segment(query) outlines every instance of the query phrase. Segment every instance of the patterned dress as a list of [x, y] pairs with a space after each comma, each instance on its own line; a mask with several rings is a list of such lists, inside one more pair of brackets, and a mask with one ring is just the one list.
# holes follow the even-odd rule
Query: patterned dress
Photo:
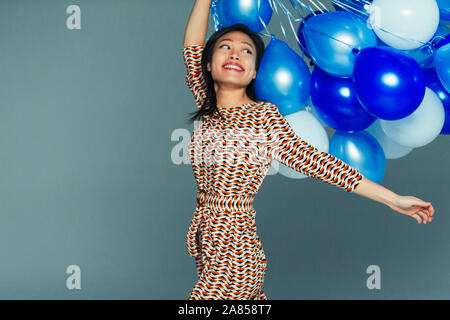
[[[204, 117], [192, 134], [189, 149], [190, 158], [197, 186], [197, 205], [186, 236], [188, 254], [195, 258], [198, 280], [188, 297], [189, 300], [199, 299], [230, 300], [267, 300], [262, 288], [266, 269], [266, 257], [259, 237], [256, 232], [255, 211], [253, 207], [253, 200], [265, 177], [273, 159], [301, 173], [339, 187], [348, 192], [353, 191], [364, 177], [359, 171], [330, 154], [320, 151], [297, 136], [273, 103], [257, 101], [252, 103], [228, 108], [219, 108], [224, 119], [217, 115]], [[191, 45], [183, 48], [183, 57], [187, 72], [185, 79], [188, 87], [193, 94], [199, 108], [206, 98], [206, 87], [201, 69], [201, 61], [204, 45]]]

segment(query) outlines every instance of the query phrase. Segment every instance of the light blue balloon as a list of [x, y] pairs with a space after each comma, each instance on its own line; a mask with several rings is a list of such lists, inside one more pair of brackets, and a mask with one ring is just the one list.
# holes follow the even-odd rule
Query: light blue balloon
[[330, 141], [329, 153], [338, 158], [359, 171], [370, 180], [380, 184], [385, 174], [386, 166], [386, 158], [382, 147], [374, 137], [366, 131], [361, 131], [354, 133], [350, 133], [337, 130]]
[[270, 102], [276, 105], [282, 115], [290, 114], [298, 111], [304, 107], [310, 95], [310, 81], [311, 75], [309, 69], [303, 59], [283, 41], [273, 38], [266, 48], [258, 70], [254, 85], [256, 97], [261, 100]]
[[439, 78], [442, 84], [449, 93], [450, 91], [450, 43], [449, 43], [439, 48], [435, 53], [434, 60], [435, 68]]
[[437, 0], [437, 3], [439, 7], [440, 13], [440, 18], [444, 20], [450, 20], [450, 0]]
[[430, 88], [434, 92], [435, 92], [442, 103], [445, 111], [445, 120], [444, 125], [440, 133], [443, 134], [450, 135], [450, 94], [443, 86], [438, 76], [435, 68], [429, 68], [424, 71], [424, 75], [425, 83], [426, 87]]
[[265, 26], [261, 23], [260, 18], [267, 27], [271, 19], [273, 11], [271, 6], [268, 0], [221, 0], [216, 4], [217, 8], [217, 13], [220, 22], [223, 27], [227, 27], [232, 25], [241, 23], [246, 25], [248, 28], [257, 33], [263, 30]]
[[353, 69], [357, 52], [363, 48], [377, 46], [377, 38], [374, 32], [369, 28], [365, 22], [352, 13], [341, 11], [336, 12], [327, 12], [310, 18], [305, 24], [303, 28], [303, 33], [307, 49], [314, 62], [324, 71], [338, 77], [351, 77], [353, 73]]

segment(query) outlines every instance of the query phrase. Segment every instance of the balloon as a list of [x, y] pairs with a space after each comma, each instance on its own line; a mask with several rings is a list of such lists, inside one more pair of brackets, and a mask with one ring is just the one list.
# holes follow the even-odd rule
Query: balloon
[[367, 19], [369, 15], [364, 8], [365, 4], [374, 2], [372, 1], [374, 0], [367, 0], [363, 1], [359, 0], [348, 0], [345, 2], [340, 2], [344, 5], [339, 5], [339, 3], [333, 3], [334, 8], [335, 7], [336, 11], [346, 11], [355, 14], [361, 18], [365, 20], [367, 20]]
[[254, 84], [255, 92], [259, 100], [268, 101], [276, 105], [283, 116], [298, 111], [304, 107], [310, 95], [310, 71], [303, 59], [283, 41], [273, 38], [266, 47]]
[[445, 36], [446, 35], [450, 33], [450, 21], [441, 20], [439, 26], [438, 30], [442, 33], [441, 34]]
[[443, 85], [448, 92], [450, 92], [450, 43], [441, 47], [435, 52], [434, 57], [434, 62], [437, 73], [440, 80]]
[[405, 53], [414, 59], [419, 65], [422, 69], [426, 68], [432, 64], [433, 62], [433, 50], [431, 46], [427, 44], [416, 49], [405, 51]]
[[365, 129], [373, 123], [376, 119], [366, 111], [359, 101], [354, 90], [353, 80], [350, 78], [339, 78], [328, 74], [316, 66], [311, 76], [311, 98], [313, 103], [320, 118], [329, 126], [337, 130], [344, 131], [360, 131]]
[[386, 159], [397, 159], [405, 156], [411, 152], [413, 148], [401, 145], [394, 141], [386, 135], [381, 127], [381, 120], [377, 119], [370, 127], [366, 129], [366, 132], [370, 133], [377, 141], [383, 149]]
[[440, 15], [441, 19], [446, 20], [450, 20], [450, 0], [437, 0], [437, 3], [440, 11]]
[[305, 109], [306, 110], [311, 112], [314, 116], [320, 123], [324, 128], [329, 126], [320, 118], [320, 117], [316, 109], [317, 109], [312, 102], [311, 97], [310, 97], [307, 102]]
[[433, 92], [437, 94], [443, 105], [445, 112], [445, 120], [444, 125], [440, 133], [441, 134], [450, 134], [450, 95], [443, 86], [439, 79], [435, 68], [430, 68], [425, 70], [424, 71], [424, 76], [426, 88], [427, 87], [434, 91]]
[[220, 22], [223, 27], [227, 27], [236, 24], [241, 23], [247, 25], [249, 29], [257, 33], [264, 29], [264, 27], [259, 18], [261, 18], [266, 26], [268, 25], [271, 19], [273, 11], [271, 6], [268, 0], [220, 0], [216, 5], [217, 9], [217, 13]]
[[[314, 11], [314, 13], [311, 13], [309, 14], [301, 20], [301, 22], [297, 30], [297, 38], [298, 38], [300, 42], [299, 45], [300, 49], [308, 58], [312, 60], [311, 56], [308, 53], [306, 49], [306, 44], [303, 35], [303, 29], [306, 22], [307, 21], [312, 17], [319, 14], [324, 13], [320, 11]], [[313, 60], [312, 62], [311, 60], [311, 64], [314, 64]]]
[[[312, 113], [302, 110], [288, 115], [285, 118], [295, 133], [302, 139], [319, 150], [324, 152], [328, 152], [329, 144], [328, 136], [326, 131]], [[297, 179], [307, 178], [308, 176], [301, 173], [279, 162], [279, 167], [278, 172], [287, 177]]]
[[425, 92], [423, 73], [420, 67], [416, 61], [401, 51], [390, 47], [372, 47], [363, 49], [356, 58], [353, 78], [355, 90], [360, 101], [363, 106], [369, 113], [378, 118], [386, 120], [395, 120], [403, 118], [414, 112], [422, 102]]
[[316, 64], [324, 71], [339, 77], [352, 77], [355, 56], [353, 49], [369, 47], [377, 45], [377, 40], [375, 35], [372, 30], [368, 28], [367, 24], [352, 13], [338, 11], [340, 12], [327, 12], [310, 18], [305, 24], [303, 28], [303, 34], [308, 52]]
[[438, 49], [447, 44], [450, 43], [450, 34], [446, 35], [445, 37], [441, 38], [437, 38], [437, 42], [434, 47], [436, 48], [434, 49]]
[[[424, 69], [432, 65], [433, 61], [434, 51], [446, 44], [450, 42], [450, 35], [447, 35], [441, 27], [439, 27], [434, 35], [433, 35], [431, 43], [424, 44], [418, 48], [409, 50], [402, 51], [415, 59], [422, 69]], [[383, 43], [382, 40], [378, 40], [381, 44], [387, 46], [387, 44]]]
[[431, 89], [427, 88], [423, 101], [417, 110], [409, 116], [399, 120], [391, 121], [381, 120], [381, 126], [386, 135], [399, 144], [409, 147], [415, 148], [424, 146], [434, 140], [439, 134], [443, 127], [445, 119], [445, 113], [443, 105], [438, 96]]
[[369, 20], [376, 34], [380, 38], [391, 47], [403, 50], [408, 50], [418, 48], [431, 39], [438, 27], [439, 23], [439, 9], [436, 0], [374, 0], [368, 9], [370, 16]]
[[356, 133], [349, 133], [338, 131], [337, 130], [330, 141], [329, 153], [353, 167], [359, 171], [370, 180], [380, 184], [384, 176], [386, 168], [386, 159], [382, 148], [375, 138], [365, 131], [361, 131]]

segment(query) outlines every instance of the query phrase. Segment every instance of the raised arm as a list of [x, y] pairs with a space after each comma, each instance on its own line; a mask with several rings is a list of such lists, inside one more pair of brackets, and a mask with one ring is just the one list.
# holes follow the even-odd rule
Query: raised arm
[[184, 47], [188, 46], [197, 45], [204, 45], [208, 26], [211, 2], [215, 0], [195, 0], [195, 3], [193, 7], [188, 21], [186, 26], [184, 38]]

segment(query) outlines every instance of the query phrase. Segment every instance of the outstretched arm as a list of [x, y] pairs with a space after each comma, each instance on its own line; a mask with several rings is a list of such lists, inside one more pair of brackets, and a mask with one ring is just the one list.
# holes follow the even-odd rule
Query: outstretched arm
[[431, 204], [415, 197], [411, 196], [401, 196], [374, 182], [368, 179], [360, 172], [346, 163], [326, 152], [321, 152], [315, 147], [309, 144], [296, 134], [285, 119], [280, 113], [277, 106], [267, 102], [267, 109], [262, 120], [262, 132], [265, 132], [265, 140], [264, 133], [261, 148], [262, 155], [270, 159], [274, 159], [291, 168], [299, 172], [312, 177], [342, 188], [348, 192], [352, 192], [387, 205], [392, 209], [399, 212], [410, 216], [421, 223], [421, 216], [424, 224], [431, 221], [435, 210]]
[[[412, 196], [401, 196], [382, 186], [364, 177], [357, 187], [352, 191], [357, 194], [368, 198], [387, 205], [394, 210], [412, 217], [418, 221], [418, 223], [424, 223], [431, 222], [434, 213], [434, 209], [431, 203], [422, 200]], [[420, 216], [422, 220], [421, 222]]]
[[186, 26], [184, 38], [184, 47], [194, 45], [203, 45], [206, 37], [211, 3], [211, 0], [195, 0], [195, 3], [193, 7], [188, 21]]

